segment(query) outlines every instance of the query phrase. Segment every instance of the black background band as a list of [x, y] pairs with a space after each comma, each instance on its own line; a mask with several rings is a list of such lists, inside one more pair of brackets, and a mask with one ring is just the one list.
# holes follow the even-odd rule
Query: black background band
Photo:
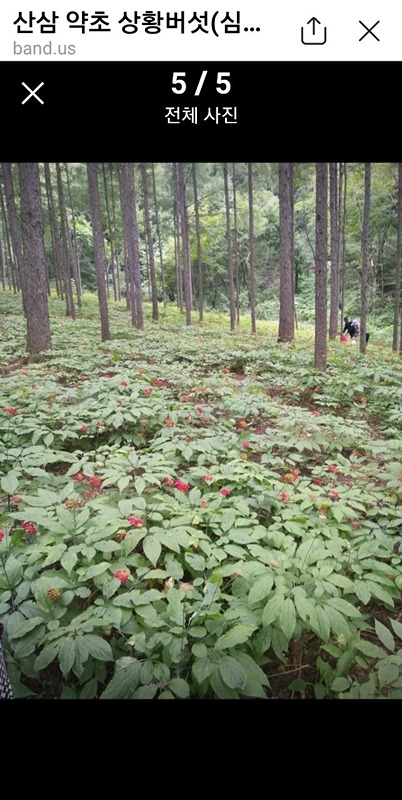
[[[402, 138], [398, 124], [398, 91], [402, 62], [32, 62], [2, 62], [2, 120], [0, 139], [1, 160], [20, 161], [107, 161], [111, 160], [178, 161], [331, 161], [401, 161]], [[168, 123], [165, 112], [168, 107], [197, 109], [197, 125], [188, 121]], [[203, 120], [209, 110], [237, 108], [237, 122], [233, 124]], [[223, 96], [215, 90], [218, 72], [230, 73], [231, 91]], [[172, 92], [173, 72], [184, 72], [187, 89], [181, 96]], [[44, 86], [37, 92], [45, 104], [41, 104], [33, 97], [22, 103], [28, 93], [22, 82], [34, 90], [43, 80]], [[199, 97], [194, 96], [203, 69], [208, 72]]]

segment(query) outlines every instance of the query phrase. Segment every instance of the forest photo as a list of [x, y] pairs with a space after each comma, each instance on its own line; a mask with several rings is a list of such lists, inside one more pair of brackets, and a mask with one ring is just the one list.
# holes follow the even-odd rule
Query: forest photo
[[402, 164], [394, 163], [1, 163], [0, 180], [0, 700], [88, 699], [402, 699], [402, 307], [401, 302]]

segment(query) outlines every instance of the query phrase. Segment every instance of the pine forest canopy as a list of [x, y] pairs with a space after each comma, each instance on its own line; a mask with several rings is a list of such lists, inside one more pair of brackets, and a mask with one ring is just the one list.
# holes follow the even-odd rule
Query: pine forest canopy
[[[143, 303], [151, 303], [151, 320], [158, 321], [159, 305], [175, 304], [182, 311], [187, 325], [203, 319], [204, 309], [227, 312], [231, 331], [235, 331], [241, 314], [250, 314], [253, 334], [258, 320], [278, 320], [278, 342], [292, 341], [297, 335], [298, 321], [315, 322], [315, 366], [322, 369], [326, 359], [323, 343], [340, 335], [344, 313], [361, 318], [362, 334], [375, 323], [393, 324], [393, 349], [397, 351], [400, 338], [401, 164], [332, 163], [327, 165], [298, 163], [222, 164], [203, 163], [1, 164], [0, 272], [3, 291], [20, 292], [27, 323], [27, 350], [34, 355], [52, 347], [47, 297], [53, 292], [66, 303], [66, 315], [74, 320], [80, 312], [83, 291], [98, 292], [102, 341], [114, 336], [107, 317], [110, 302], [124, 302], [134, 327], [144, 328]], [[360, 348], [365, 351], [365, 335], [360, 336]]]

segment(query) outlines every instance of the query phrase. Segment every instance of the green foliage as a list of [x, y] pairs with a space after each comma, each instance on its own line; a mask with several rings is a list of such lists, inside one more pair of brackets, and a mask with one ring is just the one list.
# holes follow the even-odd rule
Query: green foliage
[[[367, 357], [336, 341], [330, 345], [327, 372], [317, 375], [311, 365], [311, 328], [300, 327], [298, 345], [277, 346], [275, 326], [260, 322], [258, 338], [246, 335], [246, 320], [232, 336], [218, 315], [207, 318], [204, 328], [185, 329], [174, 309], [163, 310], [161, 324], [139, 332], [130, 328], [119, 303], [111, 311], [114, 340], [97, 345], [96, 300], [85, 296], [80, 320], [65, 320], [61, 302], [50, 299], [55, 350], [39, 363], [27, 363], [22, 318], [15, 299], [0, 294], [0, 360], [5, 366], [0, 385], [0, 615], [6, 627], [6, 657], [15, 694], [69, 698], [226, 698], [279, 696], [284, 692], [318, 697], [398, 696], [401, 689], [399, 609], [402, 583], [401, 546], [401, 367], [397, 356], [374, 342]], [[313, 675], [295, 676], [293, 652], [314, 644]], [[285, 690], [276, 684], [283, 670]]]

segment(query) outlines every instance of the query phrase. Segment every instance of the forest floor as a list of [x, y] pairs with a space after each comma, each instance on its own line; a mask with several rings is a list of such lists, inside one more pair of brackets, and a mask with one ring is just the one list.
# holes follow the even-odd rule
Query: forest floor
[[329, 698], [402, 697], [402, 417], [402, 363], [387, 341], [371, 338], [365, 356], [349, 343], [329, 342], [327, 370], [320, 374], [313, 369], [313, 328], [300, 325], [295, 344], [277, 345], [277, 323], [259, 323], [257, 337], [250, 336], [248, 319], [231, 335], [224, 315], [207, 314], [205, 324], [186, 327], [176, 308], [162, 309], [158, 325], [148, 319], [144, 332], [133, 330], [122, 303], [111, 309], [112, 341], [101, 344], [95, 297], [87, 296], [75, 322], [65, 317], [62, 302], [51, 299], [53, 350], [32, 362], [25, 351], [25, 329], [19, 299], [0, 292], [0, 617], [6, 625], [6, 658], [15, 696], [33, 698]]

